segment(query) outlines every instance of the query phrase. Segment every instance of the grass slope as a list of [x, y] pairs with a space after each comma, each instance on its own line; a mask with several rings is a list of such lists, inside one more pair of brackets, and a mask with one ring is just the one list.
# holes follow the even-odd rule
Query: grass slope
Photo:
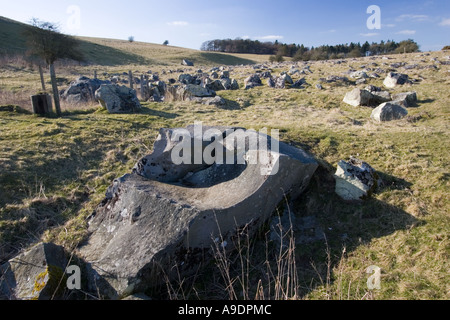
[[[444, 60], [447, 53], [435, 52], [428, 56], [419, 53], [391, 56], [389, 61], [378, 58], [350, 59], [338, 64], [332, 61], [310, 63], [312, 74], [294, 76], [294, 80], [304, 76], [308, 84], [304, 90], [277, 90], [264, 86], [249, 90], [225, 91], [218, 93], [228, 101], [228, 110], [192, 103], [143, 103], [144, 109], [140, 114], [110, 115], [96, 105], [77, 107], [65, 106], [63, 118], [37, 117], [12, 106], [0, 107], [0, 261], [6, 260], [31, 243], [43, 240], [56, 242], [72, 249], [87, 236], [86, 219], [103, 199], [106, 189], [114, 179], [128, 172], [141, 157], [150, 153], [160, 127], [183, 127], [202, 120], [206, 125], [239, 126], [258, 130], [263, 127], [279, 129], [283, 141], [302, 148], [314, 155], [321, 165], [307, 190], [294, 204], [293, 213], [299, 226], [305, 221], [315, 221], [314, 228], [322, 231], [327, 241], [300, 243], [281, 252], [274, 243], [265, 241], [267, 229], [262, 230], [259, 238], [242, 245], [240, 254], [226, 258], [230, 280], [219, 278], [218, 264], [213, 263], [200, 273], [195, 281], [182, 283], [170, 292], [170, 298], [229, 298], [231, 287], [238, 298], [270, 297], [305, 299], [449, 299], [450, 210], [449, 191], [450, 184], [449, 153], [450, 86], [449, 66], [437, 64], [437, 69], [424, 68], [434, 63], [432, 59]], [[324, 90], [315, 89], [315, 84], [330, 75], [340, 75], [352, 68], [359, 70], [363, 66], [390, 70], [390, 64], [402, 61], [419, 65], [414, 70], [398, 69], [417, 81], [413, 85], [394, 88], [391, 93], [416, 90], [419, 100], [417, 108], [408, 108], [409, 116], [402, 120], [380, 124], [370, 121], [371, 108], [348, 106], [342, 102], [343, 96], [355, 86], [323, 83]], [[352, 154], [372, 164], [385, 183], [372, 199], [361, 203], [346, 203], [335, 194], [333, 174], [339, 160], [348, 159]], [[62, 88], [79, 75], [88, 74], [94, 70], [111, 73], [130, 70], [144, 72], [150, 68], [164, 80], [177, 74], [161, 72], [172, 68], [186, 51], [177, 48], [156, 46], [150, 51], [163, 50], [152, 56], [145, 53], [148, 44], [116, 42], [114, 50], [122, 51], [133, 45], [127, 52], [164, 65], [69, 66], [57, 68]], [[27, 96], [39, 88], [39, 77], [36, 69], [20, 62], [0, 66], [0, 104], [18, 105], [22, 96], [25, 109], [29, 104]], [[366, 269], [373, 264], [381, 268], [381, 290], [368, 290]], [[243, 86], [243, 80], [254, 71], [252, 67], [231, 67], [231, 75]], [[270, 66], [274, 75], [289, 69], [290, 64]], [[204, 65], [185, 69], [191, 73], [210, 64], [211, 58], [207, 58]], [[368, 84], [382, 86], [383, 77], [368, 80]], [[114, 47], [105, 40], [97, 40], [100, 46]], [[299, 238], [313, 229], [294, 233]], [[291, 286], [279, 295], [280, 286]], [[172, 50], [169, 58], [164, 58], [165, 50]]]
[[[81, 37], [77, 37], [80, 42], [80, 48], [87, 63], [94, 65], [110, 66], [119, 65], [149, 65], [153, 64], [162, 65], [180, 65], [183, 59], [189, 59], [197, 64], [206, 65], [228, 65], [253, 64], [258, 61], [267, 60], [268, 56], [251, 55], [250, 58], [245, 55], [236, 55], [217, 53], [203, 52], [196, 50], [170, 46], [139, 42], [130, 43], [129, 41], [121, 40]], [[28, 25], [0, 16], [0, 54], [18, 54], [22, 55], [27, 51], [26, 42], [22, 34], [24, 29]]]

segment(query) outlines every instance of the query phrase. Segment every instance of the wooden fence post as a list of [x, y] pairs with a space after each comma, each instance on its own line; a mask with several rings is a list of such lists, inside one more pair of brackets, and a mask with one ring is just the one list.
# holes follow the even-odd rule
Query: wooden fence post
[[146, 92], [144, 84], [144, 75], [141, 75], [140, 82], [141, 98], [144, 102], [146, 99]]
[[39, 63], [39, 69], [41, 84], [43, 92], [46, 92], [46, 90], [44, 78], [43, 73], [42, 67]]

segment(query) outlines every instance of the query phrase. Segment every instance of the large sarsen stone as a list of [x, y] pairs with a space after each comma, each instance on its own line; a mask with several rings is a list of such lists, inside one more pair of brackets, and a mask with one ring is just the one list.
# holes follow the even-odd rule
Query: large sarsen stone
[[[90, 220], [90, 236], [86, 244], [79, 249], [79, 253], [88, 265], [90, 283], [111, 298], [123, 297], [161, 283], [167, 279], [182, 278], [197, 271], [200, 266], [211, 258], [209, 250], [217, 243], [231, 250], [233, 246], [233, 239], [239, 230], [246, 228], [251, 235], [268, 220], [279, 203], [288, 195], [295, 198], [306, 188], [318, 165], [314, 158], [299, 149], [279, 142], [269, 136], [254, 131], [221, 127], [204, 128], [200, 132], [204, 135], [212, 130], [217, 134], [215, 138], [216, 148], [212, 151], [202, 138], [193, 134], [188, 142], [192, 146], [197, 146], [216, 159], [213, 165], [205, 158], [195, 164], [175, 165], [170, 154], [183, 142], [171, 138], [176, 129], [161, 129], [152, 154], [139, 161], [132, 173], [115, 180], [108, 190], [106, 197]], [[266, 161], [253, 161], [256, 154], [255, 149], [249, 141], [254, 138], [267, 139], [268, 151]], [[221, 151], [231, 151], [237, 164], [220, 164]], [[194, 133], [194, 127], [187, 127], [183, 132]], [[246, 141], [241, 146], [237, 141]]]

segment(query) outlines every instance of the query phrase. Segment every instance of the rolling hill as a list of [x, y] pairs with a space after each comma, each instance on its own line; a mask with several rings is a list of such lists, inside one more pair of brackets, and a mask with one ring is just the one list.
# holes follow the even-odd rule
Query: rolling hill
[[[84, 56], [86, 63], [94, 65], [102, 65], [106, 66], [119, 65], [140, 65], [147, 64], [170, 65], [179, 65], [182, 59], [188, 59], [197, 64], [206, 65], [229, 65], [252, 64], [259, 62], [268, 60], [268, 56], [264, 55], [238, 55], [206, 52], [178, 47], [161, 45], [141, 42], [131, 42], [124, 40], [107, 39], [83, 37], [76, 37], [80, 42], [80, 48]], [[0, 55], [25, 55], [27, 50], [26, 42], [23, 36], [23, 32], [27, 25], [23, 23], [19, 22], [0, 16]]]

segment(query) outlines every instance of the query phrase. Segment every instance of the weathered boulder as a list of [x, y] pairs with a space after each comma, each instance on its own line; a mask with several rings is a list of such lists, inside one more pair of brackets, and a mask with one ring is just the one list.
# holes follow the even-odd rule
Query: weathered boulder
[[167, 87], [165, 98], [165, 102], [182, 101], [192, 101], [195, 97], [199, 98], [210, 97], [215, 97], [216, 95], [215, 91], [203, 87], [199, 85], [188, 84], [190, 85], [171, 86]]
[[394, 103], [395, 102], [388, 102], [382, 104], [373, 110], [371, 117], [374, 120], [378, 122], [382, 122], [396, 120], [401, 119], [406, 116], [408, 115], [408, 111], [406, 109], [399, 105]]
[[282, 73], [279, 78], [280, 78], [288, 84], [290, 84], [290, 85], [294, 83], [293, 79], [289, 76], [290, 75], [286, 73]]
[[210, 81], [206, 82], [204, 86], [206, 88], [213, 91], [219, 91], [226, 90], [226, 89], [222, 80], [216, 79], [218, 80]]
[[335, 192], [343, 199], [349, 201], [356, 201], [363, 200], [371, 196], [376, 190], [381, 183], [382, 183], [374, 169], [367, 163], [353, 157], [352, 156], [348, 162], [344, 161], [340, 161], [336, 172], [334, 176], [336, 183]]
[[275, 88], [280, 89], [285, 89], [286, 87], [286, 82], [284, 78], [282, 77], [278, 77], [274, 79], [275, 84]]
[[254, 74], [245, 79], [244, 84], [245, 90], [253, 88], [257, 86], [262, 86], [262, 82], [260, 77], [256, 74]]
[[306, 82], [305, 78], [301, 78], [303, 79], [300, 79], [294, 82], [291, 86], [291, 88], [299, 89], [303, 89], [304, 87], [302, 86], [308, 83]]
[[356, 88], [355, 89], [347, 93], [344, 98], [343, 102], [356, 107], [359, 106], [370, 106], [373, 102], [373, 96], [369, 91]]
[[364, 79], [368, 78], [368, 76], [366, 72], [359, 70], [361, 71], [355, 71], [350, 73], [349, 76], [354, 79]]
[[182, 61], [182, 65], [187, 66], [194, 66], [194, 63], [191, 61], [187, 59], [185, 59]]
[[61, 297], [66, 287], [65, 272], [67, 265], [67, 260], [65, 252], [63, 248], [54, 244], [48, 243], [40, 243], [27, 251], [10, 260], [0, 267], [0, 300], [4, 299], [11, 300], [44, 300], [57, 299]]
[[[104, 201], [99, 205], [89, 223], [90, 236], [86, 244], [79, 248], [79, 254], [87, 263], [89, 283], [111, 298], [123, 297], [159, 284], [164, 283], [165, 279], [182, 279], [198, 270], [203, 263], [208, 263], [212, 257], [211, 248], [216, 245], [233, 250], [233, 237], [244, 228], [249, 232], [250, 237], [268, 220], [279, 203], [289, 194], [293, 199], [306, 188], [318, 165], [314, 159], [303, 151], [277, 141], [261, 133], [222, 127], [204, 127], [199, 130], [192, 126], [185, 129], [161, 129], [152, 154], [139, 161], [132, 173], [115, 180], [108, 190]], [[193, 164], [185, 163], [175, 164], [172, 158], [174, 154], [195, 159], [195, 153], [188, 154], [191, 149], [204, 151], [204, 157]], [[252, 144], [253, 139], [267, 139], [262, 145], [269, 145], [266, 161], [254, 161], [258, 152]], [[233, 163], [219, 164], [223, 157], [219, 150], [230, 152]], [[213, 135], [215, 148], [211, 148], [210, 140]], [[184, 136], [182, 143], [177, 138]]]
[[101, 85], [106, 84], [111, 84], [111, 82], [107, 80], [92, 79], [85, 77], [80, 77], [75, 81], [71, 83], [69, 87], [61, 94], [61, 98], [72, 104], [88, 103], [96, 100], [95, 96], [95, 92], [99, 89]]
[[272, 88], [275, 88], [276, 83], [274, 78], [273, 77], [269, 77], [267, 81], [267, 85]]
[[198, 98], [200, 99], [199, 102], [205, 105], [213, 105], [220, 108], [226, 105], [226, 100], [219, 96], [214, 96], [216, 97], [208, 98]]
[[239, 88], [239, 84], [236, 79], [231, 79], [231, 85], [229, 89], [226, 90], [239, 90], [240, 86]]
[[137, 112], [141, 110], [141, 105], [136, 95], [136, 91], [132, 89], [125, 86], [120, 86], [113, 84], [104, 84], [96, 91], [95, 96], [102, 106], [107, 109], [109, 113], [130, 113]]
[[220, 75], [220, 78], [223, 79], [229, 79], [230, 77], [230, 72], [228, 71], [222, 71]]
[[372, 86], [374, 85], [370, 85], [365, 88], [365, 89], [371, 93], [373, 97], [372, 98], [372, 102], [373, 104], [378, 105], [382, 103], [391, 101], [392, 99], [391, 94], [387, 91], [383, 91], [380, 87]]
[[263, 78], [271, 78], [272, 76], [270, 71], [265, 71], [261, 73], [260, 72], [260, 77]]
[[178, 81], [183, 84], [193, 84], [194, 80], [195, 81], [194, 77], [189, 74], [180, 74]]
[[416, 106], [418, 101], [416, 92], [404, 92], [406, 93], [393, 94], [392, 99], [393, 103], [396, 104], [400, 105], [405, 108], [412, 107]]
[[404, 74], [389, 72], [383, 83], [385, 87], [390, 88], [394, 88], [398, 85], [403, 85], [407, 83], [410, 83], [408, 75]]

